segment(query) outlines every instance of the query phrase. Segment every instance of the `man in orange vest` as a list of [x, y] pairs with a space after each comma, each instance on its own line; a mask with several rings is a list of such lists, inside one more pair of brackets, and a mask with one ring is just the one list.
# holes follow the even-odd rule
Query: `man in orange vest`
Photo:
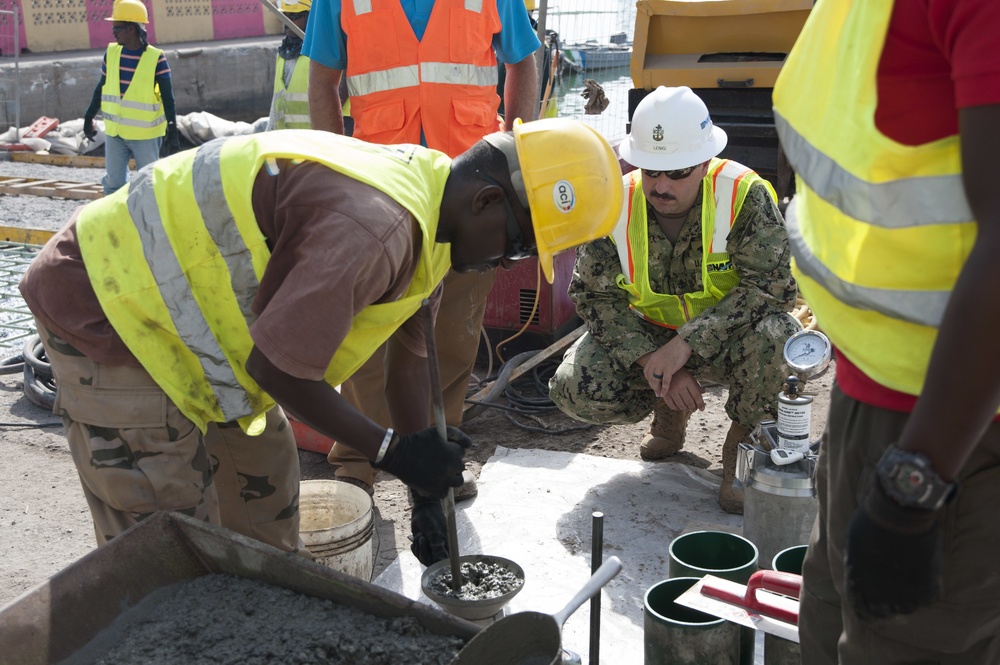
[[108, 46], [102, 66], [101, 78], [94, 92], [91, 103], [84, 116], [84, 135], [92, 140], [98, 134], [93, 122], [98, 110], [102, 111], [106, 131], [105, 143], [106, 174], [102, 182], [105, 196], [128, 183], [128, 168], [130, 157], [134, 159], [138, 170], [159, 158], [165, 135], [168, 154], [179, 151], [179, 144], [170, 69], [162, 51], [149, 45], [144, 25], [148, 23], [148, 12], [141, 0], [120, 0], [114, 4], [111, 17], [104, 19], [113, 23], [112, 31], [116, 41]]
[[[485, 0], [476, 8], [461, 0], [421, 0], [405, 3], [400, 0], [324, 0], [314, 5], [302, 51], [311, 59], [309, 99], [312, 128], [343, 133], [344, 125], [338, 88], [342, 77], [347, 77], [355, 137], [381, 144], [416, 143], [456, 156], [489, 132], [511, 127], [515, 117], [528, 122], [536, 117], [538, 98], [537, 70], [533, 54], [540, 46], [522, 0]], [[496, 274], [491, 270], [478, 274], [448, 274], [436, 332], [447, 422], [454, 427], [460, 425], [469, 379], [475, 363], [486, 300]], [[390, 425], [384, 398], [383, 352], [378, 353], [342, 387], [345, 397], [379, 423]], [[329, 455], [336, 477], [362, 486], [371, 493], [377, 473], [363, 456], [338, 443]], [[497, 59], [506, 63], [505, 121], [498, 120]], [[458, 499], [473, 496], [476, 491], [470, 475], [465, 486], [457, 491]]]

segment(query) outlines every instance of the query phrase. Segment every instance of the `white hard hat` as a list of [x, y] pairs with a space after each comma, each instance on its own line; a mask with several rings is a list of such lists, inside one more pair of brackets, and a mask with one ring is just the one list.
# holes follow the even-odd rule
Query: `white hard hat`
[[726, 132], [712, 123], [706, 104], [688, 87], [669, 87], [660, 86], [641, 100], [634, 110], [629, 136], [619, 147], [620, 156], [628, 163], [639, 168], [654, 170], [676, 170], [698, 165], [719, 154], [727, 144]]

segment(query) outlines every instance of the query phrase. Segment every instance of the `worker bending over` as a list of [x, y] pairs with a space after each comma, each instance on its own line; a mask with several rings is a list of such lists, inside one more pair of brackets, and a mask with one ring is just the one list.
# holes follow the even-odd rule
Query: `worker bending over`
[[[302, 51], [312, 59], [309, 93], [312, 128], [344, 133], [339, 83], [346, 77], [355, 137], [379, 144], [411, 143], [424, 145], [454, 157], [491, 132], [512, 127], [515, 119], [534, 120], [538, 105], [538, 75], [533, 53], [541, 47], [522, 0], [406, 0], [322, 0], [314, 8]], [[495, 278], [493, 269], [470, 274], [452, 272], [446, 277], [436, 333], [445, 413], [449, 425], [460, 426], [469, 382], [476, 361], [487, 297]], [[388, 413], [384, 398], [384, 349], [380, 349], [341, 389], [348, 400], [375, 421], [388, 425]], [[377, 473], [363, 456], [339, 441], [328, 454], [337, 478], [360, 485], [372, 494]], [[504, 94], [506, 121], [498, 118], [497, 59], [507, 64]], [[456, 491], [456, 500], [475, 496], [474, 478], [470, 474], [468, 483]]]
[[[282, 409], [321, 434], [345, 442], [408, 485], [418, 497], [412, 516], [415, 554], [426, 564], [447, 556], [445, 522], [439, 499], [462, 480], [463, 454], [470, 440], [453, 427], [444, 441], [430, 425], [428, 374], [421, 318], [415, 315], [422, 301], [435, 294], [450, 265], [461, 272], [494, 268], [534, 254], [549, 267], [554, 253], [608, 233], [621, 202], [621, 185], [613, 150], [597, 132], [577, 121], [553, 119], [490, 135], [456, 158], [415, 145], [381, 146], [324, 132], [284, 130], [213, 141], [143, 168], [127, 189], [79, 208], [67, 225], [45, 245], [21, 281], [21, 293], [33, 313], [58, 386], [55, 411], [61, 416], [101, 544], [157, 510], [178, 510], [293, 552], [299, 547], [298, 459], [295, 441]], [[382, 427], [355, 409], [335, 390], [385, 341], [387, 345], [387, 394], [393, 427]]]
[[119, 0], [114, 3], [111, 17], [104, 20], [113, 22], [112, 31], [116, 41], [108, 45], [102, 64], [101, 77], [94, 91], [91, 103], [84, 115], [84, 135], [92, 140], [97, 134], [93, 121], [100, 109], [104, 122], [106, 174], [102, 182], [104, 194], [109, 195], [129, 181], [129, 161], [134, 158], [137, 171], [159, 158], [165, 135], [168, 155], [180, 150], [170, 68], [161, 50], [149, 45], [144, 25], [148, 24], [148, 11], [141, 0]]
[[743, 491], [733, 487], [738, 445], [760, 421], [776, 417], [776, 398], [786, 373], [781, 354], [785, 340], [802, 328], [790, 313], [798, 292], [790, 271], [788, 241], [771, 185], [741, 163], [715, 158], [726, 146], [727, 134], [712, 123], [704, 102], [688, 87], [660, 87], [642, 99], [635, 109], [629, 135], [619, 148], [622, 160], [639, 168], [624, 176], [625, 201], [613, 234], [579, 249], [569, 294], [588, 331], [569, 349], [550, 382], [550, 396], [559, 408], [574, 418], [594, 423], [635, 423], [654, 412], [650, 430], [640, 444], [640, 456], [648, 461], [668, 458], [683, 447], [688, 419], [694, 410], [704, 410], [702, 380], [729, 386], [726, 411], [733, 422], [722, 445], [723, 478], [718, 501], [727, 512], [743, 513]]
[[779, 138], [798, 179], [787, 219], [799, 285], [837, 354], [836, 379], [817, 470], [818, 518], [804, 562], [800, 622], [802, 662], [811, 665], [909, 664], [994, 665], [1000, 662], [1000, 518], [1000, 345], [996, 344], [1000, 320], [1000, 162], [1000, 50], [1000, 4], [993, 0], [946, 0], [932, 3], [883, 0], [841, 0], [817, 2], [780, 75], [773, 95]]

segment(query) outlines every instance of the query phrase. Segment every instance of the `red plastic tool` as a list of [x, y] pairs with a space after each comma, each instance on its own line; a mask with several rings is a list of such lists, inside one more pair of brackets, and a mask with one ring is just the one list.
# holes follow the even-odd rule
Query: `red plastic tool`
[[802, 579], [801, 575], [775, 571], [758, 571], [752, 574], [746, 586], [746, 590], [742, 598], [730, 590], [713, 586], [707, 581], [701, 590], [701, 594], [740, 606], [753, 612], [795, 625], [798, 621], [798, 611], [793, 611], [775, 604], [764, 594], [758, 595], [759, 589], [798, 599], [801, 589]]

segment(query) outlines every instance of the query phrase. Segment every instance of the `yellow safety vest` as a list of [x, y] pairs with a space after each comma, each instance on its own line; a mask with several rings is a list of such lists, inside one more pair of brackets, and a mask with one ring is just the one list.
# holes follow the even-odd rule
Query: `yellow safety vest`
[[902, 145], [879, 132], [874, 119], [877, 103], [877, 70], [893, 7], [892, 0], [839, 0], [817, 3], [781, 72], [774, 91], [775, 116], [781, 142], [796, 175], [796, 196], [786, 213], [795, 279], [823, 329], [851, 362], [880, 384], [905, 393], [920, 394], [942, 316], [959, 273], [976, 239], [976, 225], [962, 186], [959, 141], [957, 135], [917, 146]]
[[134, 355], [180, 410], [204, 431], [208, 423], [237, 421], [250, 434], [259, 434], [273, 401], [249, 376], [244, 367], [253, 345], [249, 330], [256, 317], [251, 307], [271, 255], [251, 209], [254, 178], [267, 160], [284, 158], [316, 161], [389, 194], [416, 217], [423, 235], [421, 256], [407, 292], [395, 302], [368, 306], [354, 317], [349, 334], [332, 359], [324, 378], [333, 386], [343, 382], [413, 313], [442, 280], [450, 265], [449, 245], [434, 243], [440, 203], [452, 161], [444, 154], [416, 146], [380, 146], [325, 132], [286, 130], [213, 141], [157, 162], [152, 168], [142, 170], [125, 189], [87, 205], [79, 214], [77, 231], [82, 255], [92, 285], [108, 320]]
[[275, 129], [311, 129], [311, 123], [309, 111], [308, 90], [310, 59], [305, 56], [299, 56], [296, 60], [292, 70], [291, 79], [288, 87], [284, 87], [284, 70], [288, 61], [278, 55], [277, 60], [274, 84], [274, 93]]
[[727, 248], [727, 238], [751, 187], [756, 183], [763, 183], [776, 201], [776, 196], [772, 186], [748, 167], [730, 160], [712, 159], [702, 185], [702, 202], [701, 217], [703, 252], [701, 269], [703, 288], [702, 292], [679, 295], [655, 293], [650, 286], [648, 272], [648, 232], [647, 203], [641, 185], [641, 170], [636, 170], [624, 176], [624, 186], [628, 191], [619, 220], [611, 236], [618, 252], [622, 271], [616, 278], [617, 285], [627, 292], [631, 310], [645, 319], [658, 325], [675, 329], [719, 302], [722, 297], [739, 283], [739, 275], [732, 263]]
[[105, 133], [109, 136], [118, 136], [127, 140], [146, 140], [164, 136], [166, 132], [166, 122], [158, 85], [155, 81], [156, 67], [162, 50], [148, 45], [140, 58], [139, 63], [124, 96], [120, 92], [120, 59], [123, 46], [113, 43], [108, 46], [106, 54], [106, 80], [102, 89], [101, 110], [105, 125]]

